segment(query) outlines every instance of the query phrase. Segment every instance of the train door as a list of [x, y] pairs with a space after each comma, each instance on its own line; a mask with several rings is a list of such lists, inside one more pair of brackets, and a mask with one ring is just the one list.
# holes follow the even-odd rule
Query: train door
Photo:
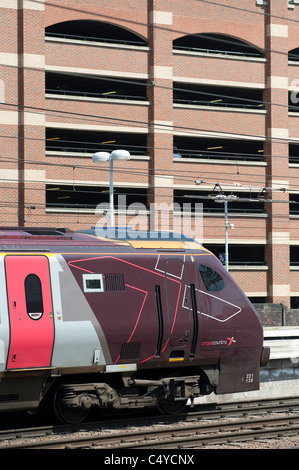
[[52, 309], [52, 302], [49, 271], [49, 266], [47, 257], [42, 255], [6, 255], [5, 262], [8, 300], [10, 323], [10, 344], [7, 365], [7, 369], [33, 368], [45, 367], [50, 366], [52, 352], [54, 339], [54, 327]]
[[191, 345], [193, 334], [193, 328], [192, 313], [190, 291], [188, 287], [188, 278], [186, 264], [184, 261], [178, 258], [171, 258], [166, 261], [165, 268], [166, 289], [167, 297], [167, 306], [170, 328], [169, 338], [171, 347], [176, 348], [185, 348]]

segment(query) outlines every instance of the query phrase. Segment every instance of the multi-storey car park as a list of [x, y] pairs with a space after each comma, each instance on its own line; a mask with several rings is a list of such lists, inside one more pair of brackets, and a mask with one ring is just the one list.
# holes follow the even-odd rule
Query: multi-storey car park
[[[225, 234], [224, 204], [216, 204], [210, 195], [221, 192], [234, 198], [228, 205], [229, 271], [253, 302], [271, 302], [296, 307], [299, 294], [299, 41], [298, 33], [299, 0], [219, 0], [0, 0], [1, 42], [0, 60], [1, 190], [0, 226], [51, 226], [83, 229], [92, 227], [103, 214], [94, 211], [98, 204], [109, 201], [109, 168], [107, 163], [94, 163], [91, 158], [95, 152], [122, 148], [130, 152], [131, 160], [114, 164], [115, 224], [120, 226], [125, 216], [129, 226], [137, 215], [129, 207], [138, 201], [145, 208], [138, 215], [149, 226], [151, 204], [187, 204], [193, 225], [195, 204], [203, 203], [203, 245], [217, 255], [224, 252]], [[163, 229], [163, 212], [155, 228]]]

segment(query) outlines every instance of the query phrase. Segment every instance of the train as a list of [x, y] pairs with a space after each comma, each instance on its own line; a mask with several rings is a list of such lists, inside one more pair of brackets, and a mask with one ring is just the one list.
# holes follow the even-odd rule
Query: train
[[194, 404], [194, 399], [213, 393], [217, 395], [258, 390], [260, 386], [260, 368], [268, 363], [270, 351], [263, 343], [263, 329], [257, 314], [249, 300], [217, 258], [194, 239], [149, 233], [141, 237], [127, 233], [123, 236], [98, 236], [95, 229], [76, 231], [63, 228], [0, 227], [0, 412], [26, 411], [32, 413], [50, 409], [61, 422], [78, 423], [86, 419], [92, 409], [100, 411], [157, 408], [163, 413], [174, 414], [182, 412], [187, 403]]

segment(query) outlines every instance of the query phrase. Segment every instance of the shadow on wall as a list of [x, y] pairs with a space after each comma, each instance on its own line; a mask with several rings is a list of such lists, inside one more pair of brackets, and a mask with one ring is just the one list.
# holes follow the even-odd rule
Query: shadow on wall
[[1, 78], [0, 81], [0, 103], [4, 103], [5, 101], [5, 87], [4, 82]]
[[299, 309], [292, 309], [287, 307], [283, 304], [257, 303], [253, 303], [253, 305], [258, 314], [263, 326], [265, 327], [278, 326], [299, 326]]

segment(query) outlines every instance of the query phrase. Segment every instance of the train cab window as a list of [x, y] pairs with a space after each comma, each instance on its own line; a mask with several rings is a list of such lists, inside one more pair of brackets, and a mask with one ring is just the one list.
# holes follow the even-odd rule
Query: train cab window
[[94, 273], [96, 274], [83, 274], [83, 284], [84, 292], [91, 293], [100, 292], [104, 292], [103, 278], [103, 274], [98, 274]]
[[43, 307], [42, 288], [40, 279], [37, 275], [33, 274], [29, 274], [25, 279], [25, 289], [26, 307], [28, 316], [33, 320], [37, 320], [41, 318], [43, 314]]
[[199, 267], [199, 271], [204, 284], [206, 289], [210, 292], [216, 292], [221, 290], [224, 289], [225, 285], [224, 281], [220, 274], [210, 267], [202, 264], [200, 264]]

